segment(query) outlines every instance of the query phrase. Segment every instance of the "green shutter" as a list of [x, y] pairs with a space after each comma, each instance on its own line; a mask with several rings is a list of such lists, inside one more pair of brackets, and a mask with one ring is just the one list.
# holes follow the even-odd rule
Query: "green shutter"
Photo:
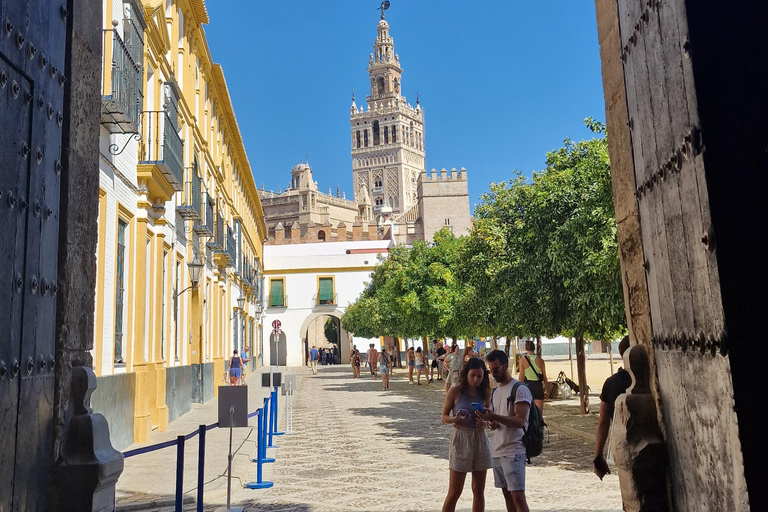
[[275, 307], [280, 307], [284, 306], [283, 284], [283, 280], [270, 280], [271, 287], [270, 294], [270, 306]]
[[333, 304], [333, 278], [319, 278], [319, 287], [318, 296], [320, 304]]

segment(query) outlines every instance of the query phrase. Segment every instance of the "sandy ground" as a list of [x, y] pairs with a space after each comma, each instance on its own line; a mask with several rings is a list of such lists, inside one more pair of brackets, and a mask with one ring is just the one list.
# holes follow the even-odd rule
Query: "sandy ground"
[[[280, 447], [269, 452], [277, 461], [264, 467], [264, 479], [275, 482], [273, 488], [265, 490], [240, 490], [233, 497], [233, 502], [254, 511], [318, 512], [324, 511], [437, 511], [441, 509], [448, 483], [447, 450], [450, 427], [440, 424], [440, 411], [445, 397], [440, 385], [409, 385], [402, 370], [397, 372], [389, 391], [382, 391], [380, 381], [364, 377], [352, 380], [348, 366], [321, 367], [317, 377], [300, 370], [299, 390], [294, 399], [293, 413], [295, 434], [277, 437]], [[586, 439], [552, 430], [543, 455], [537, 458], [527, 470], [527, 496], [532, 511], [620, 511], [621, 505], [618, 478], [610, 474], [602, 482], [596, 478], [591, 467], [593, 444]], [[493, 477], [489, 472], [486, 488], [486, 510], [504, 510], [503, 497], [493, 486]], [[472, 495], [468, 479], [457, 510], [470, 510]], [[257, 478], [255, 463], [248, 477], [253, 480]]]

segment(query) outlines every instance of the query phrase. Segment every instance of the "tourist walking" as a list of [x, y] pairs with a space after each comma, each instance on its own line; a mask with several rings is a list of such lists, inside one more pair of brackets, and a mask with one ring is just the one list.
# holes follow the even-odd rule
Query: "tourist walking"
[[251, 361], [249, 351], [249, 346], [245, 346], [242, 353], [241, 358], [243, 365], [241, 369], [240, 385], [245, 385], [245, 379], [247, 375], [250, 361]]
[[509, 358], [503, 351], [493, 350], [486, 358], [492, 377], [500, 385], [492, 392], [489, 411], [475, 413], [478, 417], [489, 422], [488, 426], [493, 432], [490, 442], [495, 487], [500, 488], [505, 500], [507, 511], [522, 512], [529, 512], [525, 492], [525, 473], [526, 449], [522, 441], [524, 430], [528, 428], [528, 419], [530, 407], [533, 400], [530, 390], [509, 375]]
[[406, 361], [408, 368], [408, 372], [409, 384], [414, 384], [413, 375], [415, 364], [415, 360], [414, 349], [413, 347], [409, 347], [406, 352]]
[[484, 493], [487, 471], [492, 465], [488, 439], [484, 431], [484, 422], [476, 415], [475, 411], [488, 409], [490, 394], [490, 379], [484, 361], [478, 358], [474, 358], [462, 368], [457, 386], [452, 387], [447, 393], [442, 414], [442, 424], [452, 424], [449, 446], [449, 489], [443, 505], [442, 512], [453, 512], [463, 489], [467, 473], [472, 472], [471, 486], [473, 495], [472, 512], [481, 512], [485, 510], [485, 502]]
[[459, 354], [459, 349], [458, 345], [453, 345], [450, 352], [443, 355], [443, 364], [446, 371], [445, 386], [445, 390], [447, 393], [450, 388], [458, 383], [459, 375], [459, 371], [462, 365]]
[[519, 375], [518, 379], [526, 384], [530, 390], [533, 397], [534, 402], [539, 408], [543, 416], [543, 410], [544, 400], [548, 386], [544, 359], [535, 354], [535, 344], [533, 340], [527, 340], [525, 343], [526, 352], [519, 360]]
[[373, 343], [371, 343], [368, 350], [367, 355], [368, 364], [370, 369], [371, 376], [375, 379], [376, 375], [376, 371], [378, 362], [378, 353], [375, 348]]
[[417, 347], [414, 357], [415, 359], [415, 366], [417, 374], [417, 384], [421, 385], [420, 379], [423, 372], [427, 385], [429, 382], [429, 377], [426, 363], [424, 359], [424, 354], [421, 347]]
[[235, 349], [232, 356], [229, 361], [229, 378], [231, 386], [238, 385], [240, 381], [241, 373], [241, 369], [243, 365], [243, 359], [239, 356], [237, 348]]
[[468, 340], [465, 346], [462, 356], [462, 366], [468, 362], [474, 355], [474, 351], [473, 342], [470, 340]]
[[[620, 367], [616, 373], [607, 379], [603, 385], [600, 397], [599, 416], [595, 444], [595, 458], [593, 462], [594, 470], [595, 474], [602, 480], [604, 476], [610, 472], [608, 465], [603, 454], [610, 428], [614, 412], [616, 398], [625, 392], [630, 385], [632, 380], [631, 375]], [[619, 352], [622, 357], [624, 353], [629, 347], [629, 337], [625, 336], [619, 344]]]
[[389, 374], [391, 367], [391, 361], [388, 355], [384, 346], [382, 346], [381, 351], [379, 356], [380, 370], [381, 377], [382, 381], [383, 390], [389, 390]]
[[353, 373], [353, 378], [357, 378], [360, 373], [361, 361], [361, 357], [360, 353], [354, 345], [350, 355], [350, 362], [352, 367]]
[[438, 370], [438, 381], [443, 380], [442, 376], [443, 370], [443, 361], [442, 356], [446, 354], [446, 351], [442, 344], [439, 344], [437, 340], [435, 340], [430, 351], [432, 355], [430, 382], [434, 380], [434, 374], [435, 370]]
[[310, 365], [313, 375], [316, 375], [317, 371], [317, 362], [319, 357], [319, 353], [315, 346], [313, 346], [309, 352], [309, 356]]

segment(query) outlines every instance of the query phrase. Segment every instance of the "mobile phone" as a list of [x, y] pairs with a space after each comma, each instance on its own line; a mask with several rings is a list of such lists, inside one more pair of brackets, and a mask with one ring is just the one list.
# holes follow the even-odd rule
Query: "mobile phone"
[[481, 403], [475, 402], [471, 402], [471, 404], [475, 411], [481, 412], [485, 412], [485, 408], [484, 407]]

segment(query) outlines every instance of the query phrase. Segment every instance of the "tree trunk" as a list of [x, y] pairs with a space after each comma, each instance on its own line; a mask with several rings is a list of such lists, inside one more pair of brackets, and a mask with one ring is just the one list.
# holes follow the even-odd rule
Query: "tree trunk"
[[569, 336], [568, 341], [569, 354], [570, 370], [570, 377], [572, 381], [574, 377], [573, 368], [573, 360], [572, 347], [572, 343], [573, 339]]
[[583, 335], [576, 335], [576, 347], [578, 376], [578, 381], [580, 396], [581, 414], [589, 414], [588, 389], [586, 375], [586, 363], [585, 344]]
[[497, 350], [498, 348], [498, 336], [493, 336], [491, 342], [491, 346], [492, 350]]
[[541, 338], [539, 334], [537, 334], [536, 337], [536, 353], [538, 357], [541, 357]]
[[505, 351], [506, 354], [509, 358], [510, 354], [510, 351], [512, 343], [513, 338], [512, 337], [508, 335], [506, 338]]
[[608, 341], [608, 346], [607, 348], [609, 356], [610, 366], [610, 374], [613, 375], [614, 373], [614, 362], [612, 350], [612, 343]]

